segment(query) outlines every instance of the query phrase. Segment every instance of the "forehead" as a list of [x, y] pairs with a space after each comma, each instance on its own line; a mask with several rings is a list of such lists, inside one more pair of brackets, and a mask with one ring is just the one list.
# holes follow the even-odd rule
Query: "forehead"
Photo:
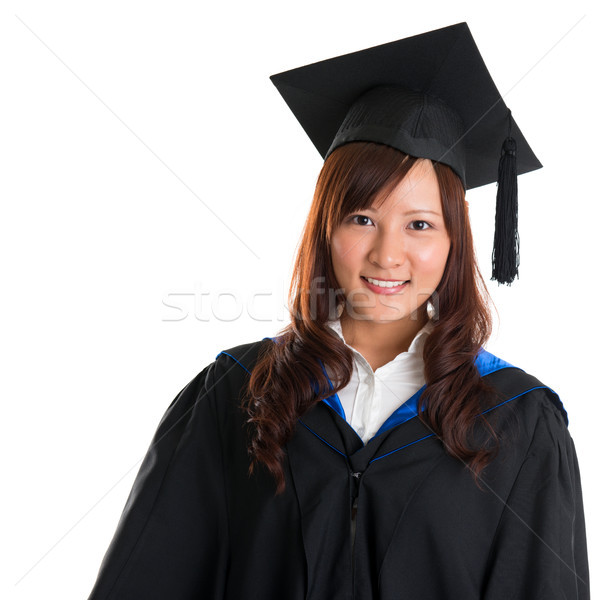
[[436, 173], [430, 160], [424, 159], [417, 162], [400, 182], [390, 189], [376, 196], [372, 204], [372, 209], [389, 208], [398, 205], [403, 207], [418, 208], [422, 207], [430, 209], [441, 208], [441, 195]]

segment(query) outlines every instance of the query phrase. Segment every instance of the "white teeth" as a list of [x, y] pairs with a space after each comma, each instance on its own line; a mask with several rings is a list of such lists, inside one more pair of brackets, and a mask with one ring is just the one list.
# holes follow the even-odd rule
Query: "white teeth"
[[388, 287], [386, 288], [397, 287], [407, 282], [405, 281], [383, 281], [367, 277], [365, 277], [366, 280], [371, 283], [380, 287]]

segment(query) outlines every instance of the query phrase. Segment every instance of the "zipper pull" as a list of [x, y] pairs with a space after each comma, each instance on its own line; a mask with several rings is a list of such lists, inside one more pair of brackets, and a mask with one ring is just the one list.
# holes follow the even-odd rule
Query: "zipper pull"
[[354, 482], [352, 493], [353, 507], [356, 506], [359, 489], [359, 485], [360, 479], [362, 475], [362, 472], [351, 472], [351, 476], [353, 479], [353, 484]]

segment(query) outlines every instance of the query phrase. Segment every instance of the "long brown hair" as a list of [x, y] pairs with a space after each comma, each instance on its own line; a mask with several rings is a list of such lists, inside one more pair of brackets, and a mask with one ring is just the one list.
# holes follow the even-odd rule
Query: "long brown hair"
[[[326, 159], [318, 179], [313, 201], [296, 254], [288, 301], [291, 314], [291, 323], [283, 328], [274, 343], [266, 344], [252, 371], [243, 405], [250, 431], [249, 451], [254, 469], [261, 462], [276, 479], [278, 494], [285, 486], [283, 468], [284, 446], [293, 434], [298, 419], [317, 402], [341, 390], [349, 383], [353, 368], [352, 352], [341, 339], [324, 324], [336, 316], [337, 306], [346, 300], [334, 276], [330, 250], [331, 234], [347, 215], [369, 207], [376, 198], [391, 192], [419, 159], [384, 145], [368, 142], [354, 142], [339, 147]], [[481, 416], [488, 432], [486, 444], [472, 447], [470, 436], [483, 405], [481, 400], [492, 391], [483, 383], [474, 363], [477, 353], [490, 335], [491, 323], [487, 292], [476, 263], [463, 186], [456, 174], [446, 165], [435, 163], [434, 167], [441, 193], [444, 222], [451, 241], [450, 249], [443, 277], [433, 297], [436, 313], [433, 330], [428, 337], [423, 351], [426, 388], [419, 402], [419, 418], [439, 436], [449, 454], [463, 460], [477, 478], [496, 450], [487, 441], [498, 441], [490, 424]], [[324, 363], [334, 386], [330, 390]]]

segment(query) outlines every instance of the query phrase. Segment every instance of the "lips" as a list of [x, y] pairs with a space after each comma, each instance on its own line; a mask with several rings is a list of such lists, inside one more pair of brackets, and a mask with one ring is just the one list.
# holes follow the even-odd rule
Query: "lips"
[[395, 294], [404, 290], [411, 280], [385, 280], [361, 276], [361, 278], [369, 289], [378, 294]]
[[372, 284], [372, 285], [376, 285], [380, 287], [397, 287], [404, 284], [409, 282], [411, 280], [394, 280], [388, 279], [376, 278], [361, 276], [361, 280], [362, 279]]

